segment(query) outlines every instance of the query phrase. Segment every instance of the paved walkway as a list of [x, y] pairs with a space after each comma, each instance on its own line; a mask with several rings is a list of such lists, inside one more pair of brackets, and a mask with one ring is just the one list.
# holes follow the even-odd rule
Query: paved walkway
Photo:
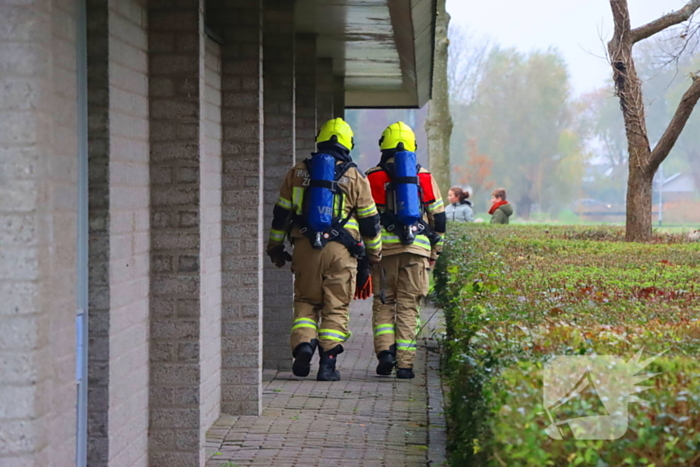
[[415, 366], [417, 377], [412, 380], [398, 380], [394, 377], [376, 376], [371, 325], [371, 300], [355, 301], [351, 309], [350, 328], [354, 334], [337, 362], [342, 378], [340, 382], [315, 382], [318, 358], [316, 354], [310, 377], [298, 379], [289, 372], [274, 372], [268, 376], [264, 389], [264, 410], [262, 416], [223, 416], [207, 435], [208, 467], [225, 467], [263, 465], [270, 467], [322, 466], [393, 467], [440, 465], [444, 460], [444, 422], [438, 369], [439, 359], [429, 350], [431, 330], [437, 326], [437, 315], [430, 310], [423, 312], [423, 320], [434, 319], [424, 329]]

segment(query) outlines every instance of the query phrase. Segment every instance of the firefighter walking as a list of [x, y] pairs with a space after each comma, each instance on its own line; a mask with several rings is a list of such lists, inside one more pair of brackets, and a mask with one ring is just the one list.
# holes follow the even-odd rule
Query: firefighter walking
[[382, 155], [379, 165], [367, 171], [373, 197], [381, 216], [383, 250], [381, 263], [373, 268], [372, 281], [374, 289], [373, 316], [374, 346], [378, 361], [376, 372], [380, 375], [391, 375], [395, 366], [397, 378], [410, 379], [415, 377], [413, 368], [421, 302], [428, 293], [430, 270], [441, 251], [446, 222], [444, 204], [438, 187], [430, 172], [416, 163], [416, 138], [411, 128], [403, 122], [398, 122], [385, 129], [379, 142]]
[[[350, 304], [356, 291], [358, 260], [365, 259], [372, 263], [379, 262], [382, 250], [380, 220], [368, 181], [352, 161], [349, 151], [354, 147], [352, 129], [344, 120], [337, 118], [324, 123], [316, 138], [317, 152], [311, 158], [298, 163], [286, 174], [275, 209], [266, 253], [277, 267], [283, 267], [290, 258], [295, 279], [294, 296], [294, 318], [291, 331], [291, 348], [294, 359], [293, 374], [302, 377], [308, 376], [313, 355], [317, 347], [321, 356], [317, 381], [339, 381], [341, 376], [336, 368], [336, 357], [343, 352], [343, 343], [351, 336], [348, 327]], [[288, 234], [294, 252], [291, 257], [284, 249], [284, 241]], [[369, 277], [359, 288], [372, 287]]]

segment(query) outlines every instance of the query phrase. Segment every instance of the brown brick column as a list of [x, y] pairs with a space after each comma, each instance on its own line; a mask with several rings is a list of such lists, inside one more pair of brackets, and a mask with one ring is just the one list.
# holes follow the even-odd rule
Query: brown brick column
[[321, 125], [330, 119], [334, 118], [334, 91], [333, 60], [329, 58], [319, 58], [317, 62], [317, 79], [316, 77], [317, 88], [316, 92], [317, 98], [317, 126]]
[[296, 78], [295, 109], [296, 135], [296, 161], [302, 160], [308, 157], [315, 149], [314, 141], [317, 132], [316, 121], [316, 41], [316, 36], [312, 34], [296, 34], [296, 43], [295, 72]]
[[[273, 209], [279, 193], [279, 186], [295, 160], [295, 70], [294, 0], [264, 0], [263, 39], [264, 111], [264, 225], [266, 237], [271, 224]], [[291, 369], [292, 360], [288, 344], [293, 314], [293, 276], [288, 267], [279, 270], [269, 261], [264, 261], [264, 293], [263, 364], [264, 368], [287, 370]]]
[[203, 152], [204, 46], [202, 0], [191, 2], [149, 2], [149, 34], [151, 181], [152, 186], [151, 207], [151, 248], [150, 411], [149, 463], [153, 467], [188, 467], [202, 465], [204, 454], [201, 421], [201, 385], [200, 336], [202, 329], [200, 264], [201, 260], [201, 229], [202, 218], [200, 196], [201, 183], [200, 166]]
[[260, 413], [262, 400], [262, 296], [263, 222], [262, 175], [263, 171], [262, 54], [262, 0], [213, 0], [208, 3], [207, 17], [217, 32], [223, 36], [221, 85], [222, 91], [222, 210], [222, 369], [221, 408], [223, 413], [239, 415], [256, 415]]
[[345, 78], [342, 76], [334, 76], [334, 99], [333, 110], [335, 118], [345, 118]]

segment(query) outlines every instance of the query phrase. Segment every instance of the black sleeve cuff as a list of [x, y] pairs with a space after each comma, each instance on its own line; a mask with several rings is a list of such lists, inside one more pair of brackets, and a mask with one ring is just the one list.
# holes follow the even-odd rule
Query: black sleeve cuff
[[275, 230], [281, 230], [285, 229], [287, 221], [291, 213], [292, 212], [275, 204], [273, 212], [272, 229]]
[[442, 233], [446, 232], [446, 213], [443, 212], [441, 213], [434, 214], [434, 231]]
[[379, 235], [381, 231], [380, 217], [377, 213], [376, 215], [369, 217], [359, 219], [358, 223], [359, 223], [360, 234], [364, 237], [369, 238], [373, 238]]

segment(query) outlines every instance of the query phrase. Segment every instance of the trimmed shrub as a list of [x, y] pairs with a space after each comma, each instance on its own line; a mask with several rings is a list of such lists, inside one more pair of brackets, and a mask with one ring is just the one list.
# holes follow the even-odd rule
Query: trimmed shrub
[[[700, 397], [698, 351], [700, 351], [700, 244], [689, 243], [685, 235], [658, 234], [650, 245], [625, 243], [621, 228], [465, 225], [454, 227], [446, 240], [446, 248], [436, 268], [434, 301], [445, 311], [446, 322], [444, 374], [449, 387], [448, 406], [450, 460], [453, 466], [635, 466], [700, 465]], [[643, 372], [660, 374], [639, 385], [651, 384], [651, 388], [638, 395], [649, 403], [629, 403], [629, 428], [622, 438], [615, 440], [578, 440], [572, 435], [556, 441], [543, 431], [552, 423], [582, 417], [607, 414], [596, 391], [585, 391], [550, 414], [543, 405], [543, 367], [556, 355], [614, 355], [629, 360], [641, 350], [641, 360], [665, 352]]]

